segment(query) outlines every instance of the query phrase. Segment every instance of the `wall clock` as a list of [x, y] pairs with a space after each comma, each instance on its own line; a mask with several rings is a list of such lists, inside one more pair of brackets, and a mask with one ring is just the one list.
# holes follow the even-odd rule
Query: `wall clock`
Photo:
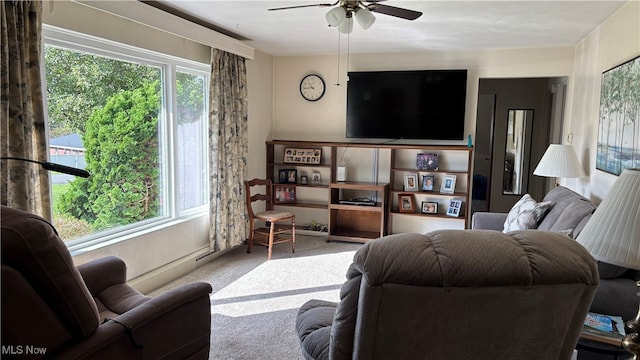
[[322, 98], [325, 92], [325, 83], [323, 79], [319, 75], [315, 74], [309, 74], [304, 77], [300, 83], [300, 93], [305, 100], [312, 101], [316, 101]]

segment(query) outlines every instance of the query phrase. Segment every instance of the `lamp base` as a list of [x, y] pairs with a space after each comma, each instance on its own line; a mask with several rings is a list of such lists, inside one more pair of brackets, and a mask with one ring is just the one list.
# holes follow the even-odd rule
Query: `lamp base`
[[623, 348], [628, 352], [635, 355], [631, 359], [636, 360], [640, 360], [640, 334], [636, 332], [630, 334], [625, 336], [622, 342]]

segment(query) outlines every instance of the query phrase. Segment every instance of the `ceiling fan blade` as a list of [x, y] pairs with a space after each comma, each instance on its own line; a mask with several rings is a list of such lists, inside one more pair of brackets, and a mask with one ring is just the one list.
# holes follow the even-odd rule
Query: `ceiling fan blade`
[[415, 11], [407, 9], [381, 4], [375, 2], [372, 4], [367, 6], [368, 10], [379, 13], [383, 14], [397, 17], [409, 20], [414, 20], [421, 16], [422, 12]]
[[266, 9], [269, 11], [285, 10], [292, 9], [300, 8], [313, 7], [326, 7], [333, 6], [337, 4], [337, 2], [335, 3], [319, 3], [315, 4], [301, 5], [290, 6], [284, 7], [272, 8]]

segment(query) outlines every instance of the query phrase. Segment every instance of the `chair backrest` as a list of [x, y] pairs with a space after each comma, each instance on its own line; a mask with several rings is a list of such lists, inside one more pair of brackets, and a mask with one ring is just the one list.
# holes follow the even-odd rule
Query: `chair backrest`
[[59, 346], [75, 338], [85, 338], [97, 329], [100, 321], [96, 304], [77, 269], [65, 244], [59, 237], [54, 227], [41, 217], [22, 211], [3, 206], [0, 209], [2, 220], [2, 344], [40, 344], [47, 347], [48, 354], [52, 352]]
[[584, 319], [598, 284], [596, 262], [582, 246], [564, 235], [537, 230], [519, 231], [507, 234], [495, 231], [471, 230], [442, 230], [425, 234], [398, 234], [371, 241], [357, 251], [341, 292], [341, 301], [336, 311], [331, 331], [331, 359], [479, 359], [569, 359], [578, 339]]
[[53, 226], [40, 217], [26, 212], [3, 206], [0, 208], [1, 216], [2, 299], [2, 345], [10, 345], [38, 344], [47, 348], [48, 354], [53, 352], [58, 346], [74, 338], [85, 338], [94, 332], [99, 325], [99, 317], [96, 305], [73, 261], [68, 249], [59, 237]]
[[270, 179], [259, 179], [255, 178], [244, 182], [245, 188], [245, 193], [247, 208], [248, 213], [250, 218], [254, 218], [254, 211], [252, 205], [254, 202], [261, 201], [265, 201], [265, 210], [273, 210], [272, 183]]

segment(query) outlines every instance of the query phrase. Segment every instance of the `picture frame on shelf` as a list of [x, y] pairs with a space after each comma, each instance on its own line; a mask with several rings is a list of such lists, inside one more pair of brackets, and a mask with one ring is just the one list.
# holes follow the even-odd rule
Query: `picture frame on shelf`
[[279, 172], [279, 183], [282, 184], [293, 184], [297, 183], [297, 170], [295, 169], [280, 169]]
[[440, 191], [442, 193], [449, 194], [453, 194], [455, 191], [456, 175], [447, 175], [443, 177], [443, 178]]
[[410, 174], [405, 174], [404, 177], [404, 191], [418, 191], [418, 176], [415, 172]]
[[436, 202], [423, 201], [421, 204], [421, 213], [424, 214], [437, 214], [438, 212], [438, 203]]
[[313, 172], [312, 175], [312, 179], [311, 183], [314, 185], [320, 185], [321, 183], [321, 176], [320, 172]]
[[414, 203], [414, 195], [412, 194], [400, 193], [402, 194], [398, 194], [398, 206], [399, 212], [404, 213], [413, 213], [415, 212]]
[[301, 175], [300, 178], [300, 184], [303, 185], [308, 185], [309, 181], [308, 183], [308, 175]]
[[273, 204], [296, 204], [296, 184], [273, 184]]
[[286, 147], [284, 151], [283, 163], [288, 164], [299, 164], [320, 165], [321, 161], [322, 153], [322, 148], [294, 148]]
[[449, 204], [446, 215], [450, 216], [457, 217], [461, 214], [460, 213], [462, 206], [462, 201], [453, 199], [449, 201]]
[[422, 179], [422, 183], [421, 190], [424, 191], [432, 191], [434, 190], [435, 176], [433, 175], [423, 175]]
[[437, 171], [439, 169], [438, 164], [438, 153], [419, 153], [416, 157], [416, 168], [419, 170], [433, 170]]

